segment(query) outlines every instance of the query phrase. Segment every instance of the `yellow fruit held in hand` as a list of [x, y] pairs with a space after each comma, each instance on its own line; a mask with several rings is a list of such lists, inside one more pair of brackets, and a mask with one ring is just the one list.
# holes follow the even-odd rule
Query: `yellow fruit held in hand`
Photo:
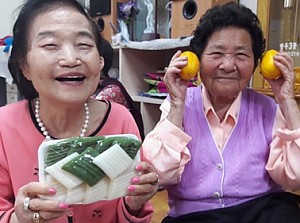
[[181, 72], [179, 74], [180, 78], [184, 79], [185, 80], [189, 80], [196, 76], [198, 72], [200, 67], [200, 63], [198, 58], [196, 54], [190, 51], [185, 51], [179, 56], [187, 56], [188, 60], [188, 61], [187, 65], [181, 68]]
[[274, 61], [273, 56], [277, 54], [279, 52], [277, 51], [272, 49], [267, 51], [266, 51], [262, 58], [260, 65], [260, 69], [261, 73], [265, 78], [270, 79], [276, 79], [280, 77], [281, 76], [281, 72], [280, 71], [276, 66], [274, 63]]

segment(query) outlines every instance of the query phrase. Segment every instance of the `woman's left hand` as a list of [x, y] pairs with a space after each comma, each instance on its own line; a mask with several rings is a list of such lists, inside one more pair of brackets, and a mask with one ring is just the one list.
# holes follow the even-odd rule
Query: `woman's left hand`
[[151, 165], [146, 162], [141, 162], [136, 166], [136, 170], [139, 174], [131, 179], [131, 184], [128, 188], [128, 192], [126, 197], [125, 198], [125, 203], [128, 211], [133, 215], [137, 215], [142, 207], [144, 203], [151, 199], [156, 193], [159, 187], [159, 179], [156, 173]]
[[279, 51], [274, 57], [274, 62], [275, 64], [281, 72], [282, 76], [280, 78], [273, 80], [267, 80], [269, 83], [271, 87], [275, 97], [276, 101], [280, 104], [283, 100], [294, 98], [293, 90], [294, 88], [294, 82], [295, 76], [294, 78], [293, 63], [293, 59], [286, 53], [282, 51]]

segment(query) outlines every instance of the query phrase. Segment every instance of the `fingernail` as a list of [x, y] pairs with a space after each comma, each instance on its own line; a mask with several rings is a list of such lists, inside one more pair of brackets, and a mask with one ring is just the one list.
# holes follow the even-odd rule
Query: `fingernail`
[[135, 190], [135, 186], [131, 185], [128, 187], [129, 192], [130, 191], [134, 191]]
[[49, 188], [49, 190], [48, 190], [50, 194], [56, 194], [57, 190], [54, 188]]
[[60, 203], [59, 206], [59, 208], [64, 209], [66, 209], [70, 206], [66, 203]]
[[137, 165], [136, 168], [136, 170], [140, 171], [141, 169], [142, 171], [142, 166], [141, 165]]
[[132, 178], [132, 183], [137, 183], [141, 180], [137, 177], [133, 177], [135, 178]]

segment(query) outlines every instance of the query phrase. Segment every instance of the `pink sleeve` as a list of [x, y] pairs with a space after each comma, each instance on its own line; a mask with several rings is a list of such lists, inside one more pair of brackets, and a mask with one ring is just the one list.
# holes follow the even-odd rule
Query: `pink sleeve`
[[130, 214], [125, 207], [124, 199], [119, 199], [118, 210], [118, 223], [122, 223], [127, 222], [132, 223], [130, 222], [139, 223], [149, 223], [151, 222], [151, 218], [153, 213], [153, 209], [152, 205], [149, 201], [145, 203], [144, 204], [138, 216], [137, 217], [130, 215]]
[[141, 156], [142, 160], [150, 163], [155, 169], [160, 179], [160, 183], [164, 185], [176, 184], [180, 182], [182, 173], [184, 169], [185, 164], [190, 160], [190, 153], [186, 146], [191, 139], [191, 137], [174, 125], [168, 120], [165, 117], [167, 113], [163, 111], [161, 119], [157, 125], [146, 137], [143, 143], [141, 151]]
[[300, 129], [294, 130], [289, 130], [285, 128], [284, 121], [282, 114], [278, 109], [276, 116], [276, 120], [274, 124], [273, 136], [273, 140], [270, 145], [270, 153], [266, 168], [273, 180], [280, 185], [285, 189], [294, 191], [300, 189]]
[[6, 211], [0, 211], [0, 223], [9, 223], [10, 221], [10, 217], [13, 212], [14, 212], [14, 208], [13, 208], [11, 209], [10, 209]]

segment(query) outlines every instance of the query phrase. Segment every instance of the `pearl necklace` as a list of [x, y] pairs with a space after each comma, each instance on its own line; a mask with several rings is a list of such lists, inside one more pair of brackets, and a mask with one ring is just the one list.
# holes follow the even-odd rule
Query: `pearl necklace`
[[[40, 102], [38, 98], [35, 102], [35, 117], [39, 127], [46, 139], [46, 140], [50, 140], [51, 138], [51, 137], [45, 127], [40, 117], [39, 110], [40, 112]], [[85, 117], [84, 124], [81, 130], [80, 137], [84, 137], [86, 132], [87, 132], [88, 125], [89, 121], [89, 110], [88, 105], [86, 102], [84, 105], [85, 113]]]

